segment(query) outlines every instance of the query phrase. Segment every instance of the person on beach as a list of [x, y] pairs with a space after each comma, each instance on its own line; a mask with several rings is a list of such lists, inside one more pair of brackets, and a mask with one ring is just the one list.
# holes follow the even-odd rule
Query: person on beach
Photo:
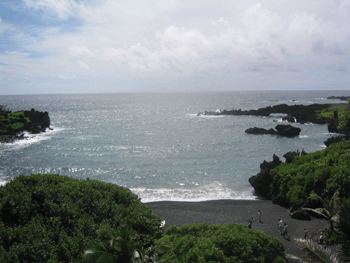
[[308, 239], [308, 232], [306, 228], [304, 228], [304, 239]]
[[262, 211], [258, 210], [258, 219], [260, 223], [262, 222], [261, 219], [261, 212]]
[[282, 219], [278, 219], [279, 234], [283, 234], [284, 227], [283, 220]]
[[321, 233], [319, 243], [320, 241], [320, 245], [323, 245], [324, 239], [323, 233]]
[[248, 226], [251, 230], [252, 227], [252, 223], [254, 220], [252, 217], [251, 219], [247, 221], [249, 222]]
[[283, 234], [285, 238], [289, 238], [288, 231], [288, 226], [285, 222], [284, 226], [284, 230]]

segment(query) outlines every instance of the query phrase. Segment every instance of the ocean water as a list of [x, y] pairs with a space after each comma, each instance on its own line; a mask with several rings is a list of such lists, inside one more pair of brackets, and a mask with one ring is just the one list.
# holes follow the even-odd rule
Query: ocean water
[[260, 165], [264, 160], [271, 161], [274, 153], [284, 161], [283, 155], [288, 151], [303, 150], [310, 152], [325, 149], [324, 141], [333, 135], [328, 133], [327, 125], [305, 124], [292, 124], [302, 129], [300, 137], [294, 138], [285, 138], [268, 135], [248, 135], [243, 131], [252, 127], [274, 128], [281, 120], [280, 116], [268, 117], [242, 116], [197, 116], [198, 112], [222, 109], [239, 109], [246, 110], [281, 104], [339, 103], [339, 100], [327, 100], [328, 95], [350, 95], [350, 91], [250, 91], [248, 92], [205, 92], [183, 93], [132, 93], [57, 95], [30, 95], [0, 96], [0, 104], [13, 111], [35, 109], [41, 111], [48, 111], [53, 129], [38, 135], [27, 134], [28, 139], [9, 144], [0, 144], [0, 183], [4, 183], [20, 175], [41, 174], [58, 174], [81, 179], [90, 178], [127, 187], [140, 197], [142, 202], [163, 201], [196, 201], [226, 199], [257, 199], [247, 179], [260, 171]]

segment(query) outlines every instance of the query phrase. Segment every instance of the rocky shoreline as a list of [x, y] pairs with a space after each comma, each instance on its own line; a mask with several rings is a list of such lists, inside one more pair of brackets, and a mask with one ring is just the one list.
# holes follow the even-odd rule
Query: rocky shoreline
[[[198, 114], [198, 116], [205, 115], [234, 115], [238, 116], [245, 115], [270, 117], [269, 116], [284, 114], [282, 120], [289, 122], [297, 122], [301, 124], [307, 123], [322, 124], [326, 124], [329, 132], [339, 133], [338, 135], [329, 139], [324, 142], [327, 147], [331, 144], [348, 139], [348, 134], [346, 130], [339, 129], [339, 121], [338, 112], [336, 109], [333, 116], [327, 117], [319, 116], [319, 113], [323, 110], [331, 108], [342, 108], [348, 105], [347, 103], [340, 103], [338, 104], [322, 104], [300, 105], [294, 105], [290, 106], [286, 104], [282, 104], [274, 106], [270, 106], [256, 110], [220, 110], [213, 112], [208, 112], [206, 111]], [[275, 204], [283, 206], [288, 206], [279, 196], [278, 185], [274, 185], [274, 179], [270, 172], [273, 169], [282, 163], [279, 157], [273, 154], [273, 160], [269, 162], [265, 161], [260, 164], [260, 172], [257, 174], [249, 178], [249, 182], [252, 186], [254, 188], [255, 194], [262, 198], [270, 200]], [[266, 134], [291, 137], [299, 136], [301, 129], [290, 125], [277, 125], [275, 129], [270, 129], [258, 128], [256, 127], [245, 130], [246, 134], [254, 134], [259, 135]], [[285, 163], [290, 163], [297, 156], [306, 155], [307, 153], [303, 151], [289, 152], [284, 155], [286, 159]], [[295, 218], [311, 220], [309, 215], [303, 211], [296, 211], [290, 215]], [[348, 97], [341, 98], [336, 96], [336, 99], [346, 100]], [[335, 99], [331, 96], [330, 99]]]
[[[329, 132], [337, 133], [341, 134], [345, 134], [345, 131], [338, 128], [339, 124], [339, 119], [335, 110], [335, 115], [331, 118], [327, 118], [319, 115], [316, 113], [332, 107], [339, 108], [348, 105], [347, 103], [339, 103], [337, 104], [322, 104], [300, 105], [292, 105], [282, 104], [260, 108], [256, 110], [243, 110], [239, 109], [228, 110], [206, 111], [198, 113], [197, 116], [204, 116], [209, 115], [218, 116], [223, 115], [246, 116], [256, 116], [269, 117], [275, 114], [285, 114], [282, 118], [283, 121], [291, 122], [292, 123], [297, 122], [301, 124], [309, 123], [320, 124], [326, 124]], [[246, 133], [255, 134], [277, 134], [277, 136], [279, 132], [277, 129], [277, 132], [273, 129], [268, 130], [260, 128], [254, 127], [246, 130]], [[291, 127], [284, 127], [283, 130]], [[291, 135], [294, 136], [299, 136], [297, 135]]]
[[283, 114], [287, 115], [283, 117], [283, 120], [290, 122], [297, 122], [301, 124], [307, 123], [324, 124], [332, 124], [332, 119], [323, 117], [317, 115], [316, 112], [332, 107], [343, 107], [347, 103], [340, 103], [338, 104], [322, 104], [300, 105], [292, 105], [282, 104], [260, 108], [256, 110], [245, 110], [237, 109], [230, 110], [206, 111], [198, 113], [197, 116], [212, 115], [223, 115], [246, 116], [257, 116], [268, 117], [274, 114]]
[[[13, 112], [16, 113], [23, 113], [24, 118], [19, 118], [18, 122], [24, 123], [23, 128], [14, 131], [9, 129], [7, 132], [0, 134], [0, 143], [12, 143], [17, 140], [22, 140], [28, 138], [24, 136], [23, 132], [28, 132], [32, 134], [36, 134], [41, 133], [46, 131], [46, 129], [50, 129], [50, 118], [48, 112], [40, 112], [35, 110], [34, 108], [29, 111], [25, 111]], [[6, 117], [8, 113], [13, 113], [10, 111], [2, 111], [0, 120], [7, 122]], [[25, 117], [29, 119], [29, 121], [25, 121]]]

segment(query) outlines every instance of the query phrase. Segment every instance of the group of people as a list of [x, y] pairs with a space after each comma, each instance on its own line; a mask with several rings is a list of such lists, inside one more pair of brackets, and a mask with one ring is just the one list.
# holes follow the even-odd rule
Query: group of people
[[[322, 231], [319, 238], [319, 242], [317, 242], [321, 245], [325, 244], [324, 243], [324, 236]], [[308, 232], [306, 228], [304, 228], [304, 239], [308, 239], [309, 238], [308, 236]]]
[[279, 234], [283, 235], [285, 238], [289, 238], [288, 231], [288, 226], [285, 222], [284, 224], [282, 219], [278, 219], [278, 222]]
[[[288, 233], [288, 225], [285, 223], [284, 223], [282, 219], [278, 219], [278, 228], [279, 234], [280, 234], [286, 238], [290, 238], [289, 234]], [[319, 244], [323, 245], [324, 243], [324, 236], [322, 232], [319, 239]], [[308, 232], [306, 228], [304, 228], [304, 239], [308, 239]], [[261, 218], [262, 213], [260, 212], [262, 211], [258, 210], [258, 219], [260, 223], [262, 223]], [[251, 228], [251, 223], [255, 220], [251, 219], [249, 227]]]
[[[278, 219], [279, 234], [283, 235], [285, 238], [289, 238], [288, 230], [288, 226], [285, 222], [284, 224], [282, 219]], [[262, 222], [261, 218], [262, 214], [260, 210], [258, 210], [258, 219], [261, 224]], [[252, 223], [254, 220], [253, 218], [249, 220], [249, 224], [248, 227], [251, 228], [252, 224]]]

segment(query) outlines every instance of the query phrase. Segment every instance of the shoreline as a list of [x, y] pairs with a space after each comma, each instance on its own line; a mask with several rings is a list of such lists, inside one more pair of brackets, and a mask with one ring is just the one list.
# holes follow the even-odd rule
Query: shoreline
[[[289, 216], [289, 210], [281, 206], [272, 203], [272, 201], [263, 199], [255, 200], [215, 200], [194, 202], [170, 201], [164, 201], [145, 203], [144, 204], [152, 209], [155, 214], [166, 221], [164, 230], [173, 225], [178, 227], [189, 224], [200, 223], [208, 223], [209, 225], [218, 224], [241, 224], [248, 225], [248, 220], [253, 218], [252, 229], [256, 230], [260, 230], [279, 239], [284, 243], [287, 254], [293, 254], [301, 257], [306, 255], [304, 251], [293, 241], [293, 238], [303, 238], [304, 234], [304, 227], [308, 230], [309, 237], [314, 236], [318, 236], [319, 232], [328, 226], [328, 222], [324, 219], [314, 218], [310, 221], [294, 219]], [[290, 240], [288, 240], [278, 233], [278, 219], [282, 219], [289, 227]], [[262, 224], [258, 219], [258, 209], [262, 214]]]

